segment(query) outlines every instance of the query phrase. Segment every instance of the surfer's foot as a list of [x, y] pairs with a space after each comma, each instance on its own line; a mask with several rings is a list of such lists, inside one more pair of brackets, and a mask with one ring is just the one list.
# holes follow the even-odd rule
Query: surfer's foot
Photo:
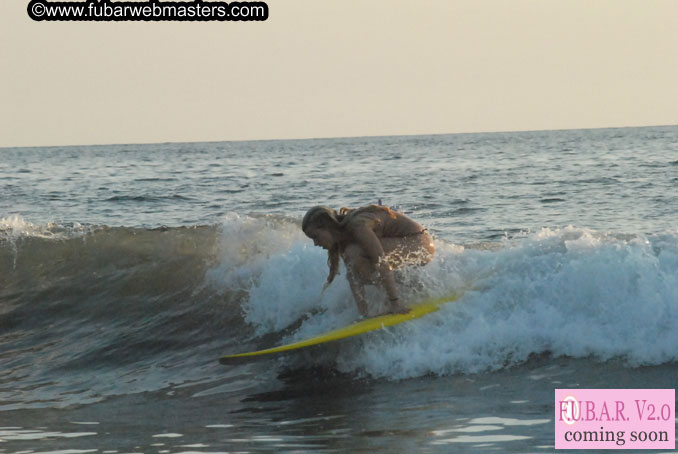
[[386, 312], [389, 314], [405, 314], [410, 313], [411, 309], [401, 304], [398, 304], [400, 305], [393, 306]]

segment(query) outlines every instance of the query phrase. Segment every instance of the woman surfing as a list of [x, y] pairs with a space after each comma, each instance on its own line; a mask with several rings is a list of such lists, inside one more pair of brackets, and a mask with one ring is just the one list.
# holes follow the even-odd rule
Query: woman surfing
[[339, 258], [343, 258], [347, 271], [347, 278], [359, 311], [364, 316], [368, 316], [368, 306], [365, 298], [364, 285], [381, 285], [388, 298], [388, 307], [385, 313], [406, 313], [410, 311], [400, 300], [396, 290], [393, 269], [411, 265], [425, 265], [431, 261], [435, 251], [432, 237], [423, 226], [401, 213], [379, 205], [370, 205], [356, 209], [341, 208], [338, 212], [326, 206], [315, 206], [306, 213], [302, 222], [302, 229], [307, 236], [313, 240], [315, 245], [322, 247], [328, 251], [329, 274], [325, 288], [331, 284], [339, 270]]

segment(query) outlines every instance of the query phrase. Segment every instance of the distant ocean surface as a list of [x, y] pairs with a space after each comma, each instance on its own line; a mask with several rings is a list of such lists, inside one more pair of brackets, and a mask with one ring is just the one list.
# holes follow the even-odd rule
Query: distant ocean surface
[[[529, 452], [554, 452], [554, 388], [677, 388], [678, 376], [678, 127], [639, 128], [333, 139], [0, 149], [0, 453], [122, 453]], [[327, 276], [326, 253], [300, 232], [301, 216], [314, 204], [355, 207], [380, 201], [424, 224], [435, 236], [437, 252], [432, 264], [400, 273], [400, 289], [410, 302], [472, 285], [474, 289], [434, 314], [395, 327], [305, 351], [231, 366], [219, 365], [218, 356], [277, 345], [348, 324], [359, 316], [343, 273], [322, 297], [320, 292]]]

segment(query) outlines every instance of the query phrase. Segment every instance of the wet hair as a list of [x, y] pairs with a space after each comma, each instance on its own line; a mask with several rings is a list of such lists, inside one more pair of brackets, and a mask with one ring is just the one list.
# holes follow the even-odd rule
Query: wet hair
[[[342, 224], [346, 216], [344, 209], [340, 209], [339, 213], [335, 210], [326, 206], [314, 206], [306, 213], [302, 221], [302, 229], [305, 233], [310, 226], [321, 228], [339, 230], [343, 227]], [[335, 244], [332, 248], [328, 250], [328, 261], [329, 273], [325, 287], [329, 286], [339, 272], [339, 261], [341, 250], [341, 244]]]
[[340, 214], [335, 210], [326, 206], [314, 206], [306, 213], [302, 221], [302, 230], [305, 232], [308, 227], [313, 226], [323, 228], [334, 226], [339, 226], [343, 217], [340, 220]]
[[[307, 228], [311, 226], [319, 228], [332, 229], [342, 231], [354, 216], [361, 213], [371, 212], [386, 211], [392, 219], [396, 219], [396, 214], [386, 206], [374, 205], [369, 205], [356, 209], [351, 209], [344, 206], [338, 211], [326, 206], [315, 206], [308, 210], [302, 221], [302, 229], [305, 233]], [[336, 243], [332, 248], [328, 250], [328, 259], [329, 273], [325, 287], [329, 286], [339, 272], [339, 261], [340, 255], [343, 250], [343, 244]]]

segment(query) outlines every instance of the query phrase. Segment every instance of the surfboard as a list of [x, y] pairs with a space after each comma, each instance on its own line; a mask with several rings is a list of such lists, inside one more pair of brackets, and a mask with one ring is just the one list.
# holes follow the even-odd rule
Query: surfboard
[[361, 320], [345, 327], [336, 329], [307, 339], [276, 347], [255, 351], [222, 356], [219, 360], [221, 364], [230, 364], [241, 359], [273, 354], [285, 352], [342, 339], [381, 329], [415, 319], [439, 310], [443, 304], [455, 301], [461, 296], [461, 292], [444, 297], [429, 299], [410, 306], [410, 312], [403, 314], [389, 314]]

